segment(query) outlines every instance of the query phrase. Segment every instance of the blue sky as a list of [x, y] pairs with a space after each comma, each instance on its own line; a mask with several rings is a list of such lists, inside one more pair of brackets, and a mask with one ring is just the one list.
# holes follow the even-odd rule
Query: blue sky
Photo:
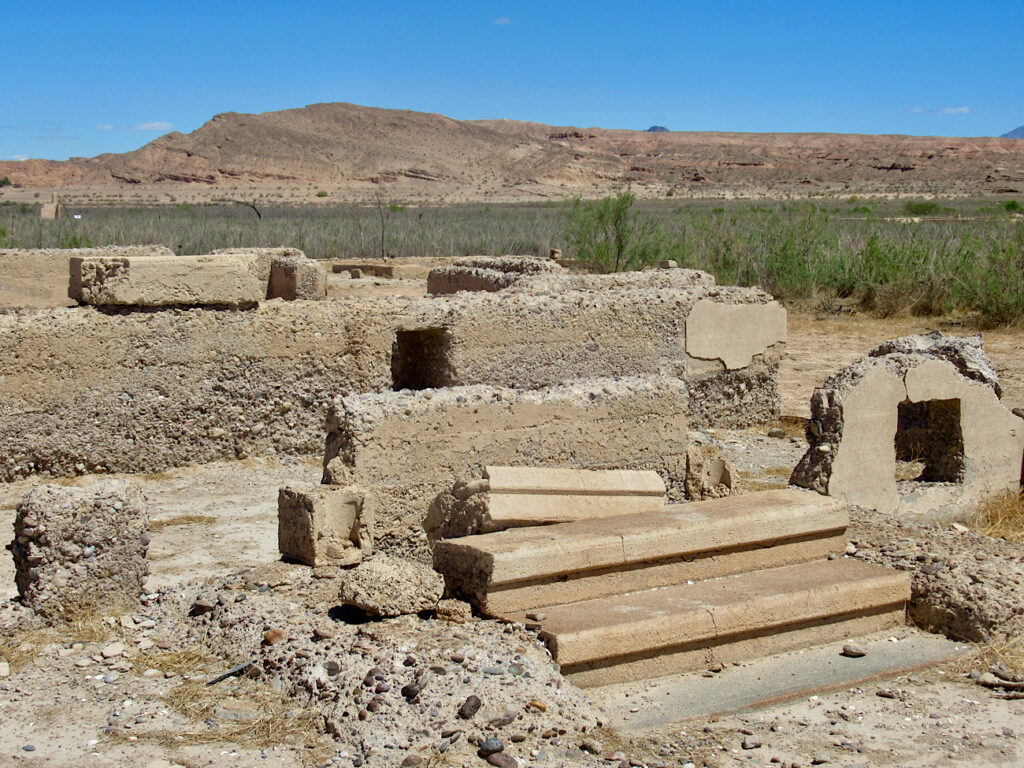
[[1024, 123], [1024, 2], [860, 2], [851, 4], [778, 2], [510, 2], [276, 2], [220, 0], [165, 2], [49, 2], [0, 3], [4, 43], [0, 63], [0, 158], [85, 156], [134, 149], [170, 130], [193, 131], [218, 112], [262, 112], [333, 101], [443, 113], [459, 119], [509, 118], [564, 125], [643, 129], [657, 123], [673, 130], [812, 131], [980, 136], [1000, 135]]

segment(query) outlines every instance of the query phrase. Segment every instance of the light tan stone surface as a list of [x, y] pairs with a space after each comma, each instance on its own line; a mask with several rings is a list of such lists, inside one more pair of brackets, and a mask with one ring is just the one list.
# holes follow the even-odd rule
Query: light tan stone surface
[[356, 563], [372, 552], [373, 502], [360, 489], [321, 485], [303, 487], [287, 486], [280, 489], [278, 499], [278, 534], [279, 550], [283, 556], [311, 566], [344, 566]]
[[902, 380], [888, 371], [883, 364], [878, 364], [869, 371], [843, 402], [843, 438], [835, 452], [828, 484], [828, 495], [843, 498], [848, 504], [891, 512], [898, 504], [895, 475], [896, 450], [894, 440], [897, 428], [898, 405], [906, 398], [906, 390]]
[[693, 357], [706, 360], [721, 360], [728, 370], [735, 370], [749, 366], [755, 355], [763, 354], [769, 347], [786, 341], [786, 310], [776, 302], [772, 301], [765, 304], [728, 304], [708, 298], [697, 301], [686, 320], [686, 353]]
[[268, 266], [266, 259], [256, 254], [212, 254], [197, 256], [77, 257], [71, 258], [69, 296], [82, 303], [98, 306], [198, 306], [207, 305], [234, 306], [255, 304], [266, 297]]

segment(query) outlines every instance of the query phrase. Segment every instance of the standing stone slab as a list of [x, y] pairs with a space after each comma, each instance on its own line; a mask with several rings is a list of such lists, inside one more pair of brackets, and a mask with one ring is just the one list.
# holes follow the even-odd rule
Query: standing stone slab
[[48, 620], [71, 619], [84, 612], [114, 612], [128, 609], [138, 603], [148, 571], [149, 516], [141, 490], [133, 484], [123, 481], [107, 480], [82, 489], [45, 484], [30, 491], [18, 505], [15, 522], [15, 538], [10, 547], [15, 561], [17, 587], [23, 602]]

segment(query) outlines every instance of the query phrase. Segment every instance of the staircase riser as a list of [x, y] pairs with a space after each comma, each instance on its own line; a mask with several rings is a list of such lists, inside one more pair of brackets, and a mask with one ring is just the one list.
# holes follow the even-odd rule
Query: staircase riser
[[694, 582], [747, 572], [819, 560], [844, 551], [847, 543], [845, 531], [829, 537], [787, 542], [773, 546], [727, 552], [707, 553], [694, 559], [635, 564], [629, 567], [575, 574], [567, 578], [534, 582], [521, 582], [504, 589], [494, 589], [482, 599], [482, 610], [490, 616], [506, 617], [515, 612], [688, 582]]
[[905, 621], [905, 608], [901, 605], [880, 607], [871, 612], [820, 620], [787, 627], [773, 627], [760, 633], [735, 636], [659, 650], [639, 655], [618, 657], [597, 662], [562, 667], [561, 671], [576, 685], [587, 688], [704, 669], [716, 663], [724, 665], [816, 645], [835, 642], [883, 631], [902, 625]]

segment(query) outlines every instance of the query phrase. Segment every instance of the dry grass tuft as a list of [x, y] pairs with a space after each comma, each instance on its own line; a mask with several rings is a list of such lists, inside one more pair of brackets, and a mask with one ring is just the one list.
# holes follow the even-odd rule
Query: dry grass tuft
[[1018, 493], [1010, 492], [991, 498], [981, 503], [975, 513], [965, 522], [966, 526], [978, 532], [991, 537], [1002, 538], [1013, 543], [1024, 543], [1024, 496]]
[[968, 674], [973, 668], [985, 673], [992, 666], [999, 666], [1009, 672], [1024, 676], [1024, 637], [1012, 637], [993, 641], [980, 645], [974, 652], [959, 658], [951, 664], [950, 671], [955, 674]]
[[194, 674], [207, 671], [217, 659], [205, 649], [195, 647], [177, 651], [167, 651], [154, 649], [140, 653], [135, 662], [135, 666], [141, 669], [156, 669], [163, 672], [172, 672], [178, 674]]
[[209, 515], [191, 514], [186, 514], [160, 520], [151, 520], [148, 528], [152, 531], [157, 531], [169, 527], [195, 524], [202, 525], [208, 525], [217, 522], [217, 518]]
[[0, 659], [8, 663], [12, 671], [17, 671], [25, 667], [38, 652], [43, 645], [53, 640], [49, 631], [45, 629], [35, 629], [0, 638]]
[[[224, 742], [232, 742], [248, 748], [265, 748], [290, 742], [305, 743], [319, 738], [318, 718], [314, 712], [299, 706], [282, 693], [253, 681], [240, 679], [228, 691], [222, 686], [207, 686], [203, 681], [189, 681], [176, 686], [166, 694], [165, 699], [171, 707], [197, 722], [211, 718], [221, 726], [194, 730], [156, 731], [145, 733], [136, 730], [132, 734], [140, 738], [155, 739], [168, 746], [196, 745]], [[245, 719], [233, 720], [219, 717], [216, 710], [226, 702], [239, 702], [239, 709], [243, 711], [251, 710], [251, 716]]]

